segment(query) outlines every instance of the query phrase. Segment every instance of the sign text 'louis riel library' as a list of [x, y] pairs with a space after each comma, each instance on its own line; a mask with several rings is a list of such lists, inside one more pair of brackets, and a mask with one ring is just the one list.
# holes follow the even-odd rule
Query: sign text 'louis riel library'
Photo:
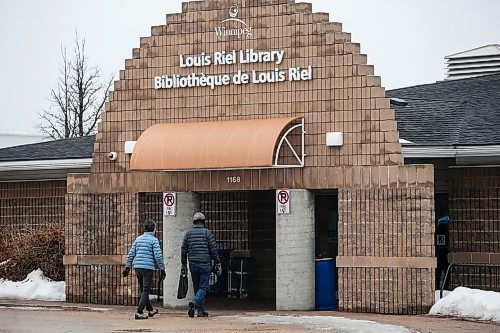
[[339, 23], [330, 22], [328, 13], [312, 13], [311, 4], [285, 0], [206, 0], [182, 3], [182, 13], [166, 14], [166, 25], [152, 27], [151, 36], [141, 38], [139, 48], [134, 49], [111, 92], [96, 135], [90, 173], [69, 173], [67, 180], [65, 224], [66, 244], [64, 259], [67, 301], [115, 304], [134, 304], [139, 294], [135, 279], [123, 278], [121, 273], [130, 244], [141, 231], [141, 221], [149, 217], [158, 221], [167, 274], [163, 287], [163, 306], [183, 307], [189, 301], [176, 299], [182, 236], [191, 227], [193, 213], [200, 211], [207, 216], [207, 226], [213, 232], [222, 256], [243, 258], [238, 262], [249, 267], [240, 271], [239, 280], [229, 275], [226, 282], [237, 290], [239, 297], [272, 303], [276, 310], [312, 310], [321, 288], [317, 283], [318, 263], [332, 257], [337, 309], [341, 310], [386, 313], [426, 313], [433, 304], [436, 261], [434, 251], [434, 169], [432, 165], [405, 165], [394, 112], [378, 77], [357, 43], [352, 42]]

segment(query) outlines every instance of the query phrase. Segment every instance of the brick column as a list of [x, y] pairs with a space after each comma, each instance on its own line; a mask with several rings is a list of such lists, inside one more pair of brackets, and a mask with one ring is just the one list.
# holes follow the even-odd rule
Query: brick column
[[433, 187], [420, 187], [357, 189], [339, 189], [339, 255], [336, 259], [338, 275], [339, 310], [351, 312], [371, 312], [389, 314], [427, 314], [434, 301], [434, 272], [436, 265], [434, 254]]
[[164, 258], [166, 262], [166, 278], [163, 285], [164, 288], [163, 307], [176, 308], [187, 307], [188, 302], [193, 299], [194, 296], [191, 278], [189, 275], [189, 289], [187, 297], [178, 301], [177, 296], [178, 283], [181, 266], [181, 245], [185, 232], [193, 225], [192, 221], [194, 213], [200, 210], [200, 198], [199, 194], [191, 192], [177, 192], [176, 197], [177, 201], [176, 206], [176, 216], [163, 216], [163, 236]]
[[315, 266], [314, 262], [315, 240], [314, 205], [314, 196], [310, 191], [304, 190], [291, 190], [290, 197], [290, 214], [282, 215], [276, 214], [276, 310], [311, 310], [315, 308]]

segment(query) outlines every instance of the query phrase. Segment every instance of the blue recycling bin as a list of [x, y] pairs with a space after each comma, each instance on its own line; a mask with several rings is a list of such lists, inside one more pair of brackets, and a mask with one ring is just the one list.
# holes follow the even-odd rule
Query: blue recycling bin
[[325, 258], [321, 259], [316, 259], [315, 262], [315, 296], [316, 310], [332, 310], [336, 308], [336, 299], [334, 262], [334, 258]]

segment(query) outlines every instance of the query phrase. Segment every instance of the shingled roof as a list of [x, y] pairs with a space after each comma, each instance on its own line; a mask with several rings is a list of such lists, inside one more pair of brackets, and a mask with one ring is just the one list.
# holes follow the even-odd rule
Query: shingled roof
[[0, 149], [0, 162], [17, 161], [45, 160], [62, 159], [72, 159], [91, 158], [93, 151], [95, 138], [95, 134], [90, 136], [58, 140], [11, 147]]
[[410, 141], [418, 145], [441, 145], [445, 146], [464, 145], [500, 145], [500, 74], [484, 76], [452, 81], [446, 81], [386, 91], [388, 97], [403, 99], [407, 102], [407, 106], [401, 106], [391, 105], [395, 110], [400, 138]]
[[[402, 99], [409, 103], [405, 106], [391, 105], [395, 110], [400, 138], [410, 141], [416, 145], [445, 146], [472, 145], [500, 145], [500, 74], [450, 81], [446, 81], [386, 91], [388, 97]], [[92, 157], [95, 135], [90, 136], [30, 144], [0, 149], [0, 162], [61, 159], [76, 159]]]

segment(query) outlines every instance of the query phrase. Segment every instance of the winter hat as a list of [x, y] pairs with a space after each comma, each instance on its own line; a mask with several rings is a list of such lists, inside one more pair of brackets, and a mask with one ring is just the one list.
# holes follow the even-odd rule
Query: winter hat
[[193, 223], [204, 223], [205, 221], [205, 217], [203, 213], [199, 212], [197, 212], [196, 214], [195, 212], [193, 219]]
[[150, 219], [146, 219], [143, 226], [145, 231], [147, 232], [151, 232], [155, 230], [156, 224], [154, 221]]

